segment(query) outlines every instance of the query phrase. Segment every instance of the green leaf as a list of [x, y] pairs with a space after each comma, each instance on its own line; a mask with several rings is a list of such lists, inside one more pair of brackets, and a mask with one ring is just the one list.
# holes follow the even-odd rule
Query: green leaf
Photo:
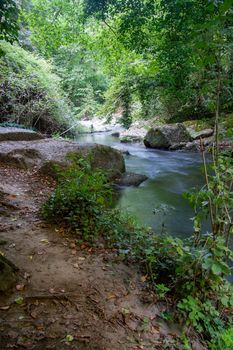
[[24, 301], [25, 300], [21, 297], [17, 297], [15, 300], [15, 303], [19, 305], [22, 305]]
[[230, 9], [233, 4], [233, 0], [225, 0], [224, 2], [220, 7], [220, 14], [224, 14], [225, 13]]
[[220, 264], [214, 263], [213, 264], [211, 267], [212, 272], [216, 275], [218, 275], [223, 272], [222, 270], [222, 266]]
[[68, 334], [67, 336], [66, 334], [66, 341], [71, 342], [75, 339], [74, 338], [72, 335]]
[[228, 306], [229, 301], [228, 297], [225, 296], [221, 298], [221, 301], [222, 305], [227, 306]]

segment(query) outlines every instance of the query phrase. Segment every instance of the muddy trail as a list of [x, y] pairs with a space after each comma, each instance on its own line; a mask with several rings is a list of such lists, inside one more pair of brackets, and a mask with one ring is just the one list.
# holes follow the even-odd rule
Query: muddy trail
[[135, 267], [125, 265], [118, 256], [116, 251], [102, 248], [94, 248], [84, 244], [78, 245], [74, 236], [57, 227], [46, 224], [39, 215], [39, 208], [56, 184], [47, 178], [38, 176], [35, 172], [20, 170], [8, 167], [0, 167], [0, 190], [1, 194], [0, 209], [0, 251], [18, 267], [18, 281], [9, 293], [0, 295], [0, 349], [99, 349], [103, 350], [138, 349], [173, 349], [168, 344], [172, 344], [177, 333], [173, 327], [165, 325], [160, 316], [162, 311], [156, 304], [154, 297], [145, 289], [144, 278]]

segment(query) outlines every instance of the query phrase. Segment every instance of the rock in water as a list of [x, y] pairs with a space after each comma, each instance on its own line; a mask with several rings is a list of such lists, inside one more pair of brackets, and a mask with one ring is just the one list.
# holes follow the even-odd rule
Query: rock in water
[[175, 144], [179, 144], [185, 142], [185, 143], [190, 141], [191, 139], [189, 134], [183, 124], [178, 123], [176, 124], [168, 124], [158, 127], [150, 129], [147, 133], [144, 139], [144, 143], [146, 147], [151, 148], [164, 149], [168, 149]]
[[119, 186], [133, 186], [137, 187], [138, 186], [143, 182], [147, 180], [149, 178], [145, 175], [139, 174], [134, 173], [126, 172], [119, 178], [115, 181], [115, 184]]
[[110, 135], [117, 138], [121, 137], [120, 136], [120, 132], [114, 132]]

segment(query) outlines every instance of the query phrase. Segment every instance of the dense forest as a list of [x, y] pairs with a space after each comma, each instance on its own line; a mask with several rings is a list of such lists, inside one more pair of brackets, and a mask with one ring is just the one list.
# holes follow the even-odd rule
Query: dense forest
[[[24, 108], [24, 116], [28, 115], [28, 124], [34, 125], [38, 106], [42, 102], [45, 110], [41, 112], [41, 120], [45, 114], [57, 119], [67, 117], [68, 121], [85, 116], [92, 116], [96, 114], [109, 116], [120, 108], [122, 112], [122, 123], [128, 127], [134, 118], [150, 119], [157, 115], [172, 121], [212, 117], [215, 112], [217, 100], [220, 110], [230, 114], [232, 107], [232, 16], [231, 1], [97, 1], [28, 1], [24, 0], [19, 8], [14, 2], [3, 1], [1, 5], [1, 38], [15, 44], [1, 42], [2, 64], [5, 68], [1, 81], [2, 88], [7, 87], [6, 95], [1, 95], [5, 106], [1, 114], [1, 121], [14, 121]], [[9, 76], [13, 79], [14, 87], [9, 88]], [[30, 87], [25, 75], [33, 78]], [[18, 79], [24, 70], [24, 82]], [[33, 109], [30, 105], [32, 100], [36, 100]], [[63, 117], [59, 111], [64, 108]], [[52, 88], [52, 84], [56, 84], [56, 89]]]
[[[61, 226], [78, 236], [81, 243], [104, 241], [108, 249], [115, 249], [127, 264], [135, 263], [144, 274], [147, 287], [166, 308], [162, 318], [169, 322], [182, 324], [182, 334], [172, 343], [163, 344], [159, 349], [193, 349], [191, 340], [196, 339], [204, 349], [233, 350], [233, 332], [232, 323], [233, 297], [232, 284], [229, 280], [233, 258], [232, 247], [233, 224], [232, 219], [233, 205], [232, 190], [233, 180], [232, 157], [233, 117], [233, 0], [13, 0], [1, 0], [0, 7], [0, 126], [28, 128], [55, 137], [62, 135], [73, 137], [81, 132], [80, 121], [99, 117], [110, 123], [116, 115], [123, 128], [128, 129], [138, 122], [162, 125], [198, 125], [213, 130], [213, 137], [207, 155], [200, 137], [199, 150], [203, 159], [203, 175], [205, 183], [201, 190], [189, 192], [186, 196], [194, 209], [193, 230], [186, 241], [165, 235], [156, 235], [153, 230], [139, 225], [134, 218], [115, 209], [109, 203], [114, 195], [109, 179], [103, 171], [92, 169], [92, 159], [71, 159], [71, 168], [59, 170], [59, 178], [53, 193], [42, 206], [40, 213], [47, 222], [59, 222]], [[203, 222], [208, 217], [211, 229], [203, 234]], [[66, 341], [72, 343], [73, 338]]]

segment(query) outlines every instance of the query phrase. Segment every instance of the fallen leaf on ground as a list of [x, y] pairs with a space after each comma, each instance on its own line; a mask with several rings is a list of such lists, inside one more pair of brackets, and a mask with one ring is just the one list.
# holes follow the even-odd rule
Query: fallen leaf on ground
[[2, 306], [1, 305], [0, 310], [4, 310], [4, 311], [9, 309], [11, 307], [9, 306]]
[[140, 282], [145, 282], [147, 279], [147, 275], [143, 276], [141, 276], [140, 280], [142, 281]]
[[114, 294], [109, 294], [107, 298], [108, 300], [117, 298], [118, 297]]
[[45, 244], [49, 244], [49, 243], [48, 239], [41, 239], [40, 242]]
[[19, 305], [22, 305], [24, 301], [25, 300], [21, 297], [17, 297], [15, 300], [15, 303]]
[[68, 334], [66, 337], [66, 341], [71, 342], [75, 339], [74, 338], [72, 335]]

